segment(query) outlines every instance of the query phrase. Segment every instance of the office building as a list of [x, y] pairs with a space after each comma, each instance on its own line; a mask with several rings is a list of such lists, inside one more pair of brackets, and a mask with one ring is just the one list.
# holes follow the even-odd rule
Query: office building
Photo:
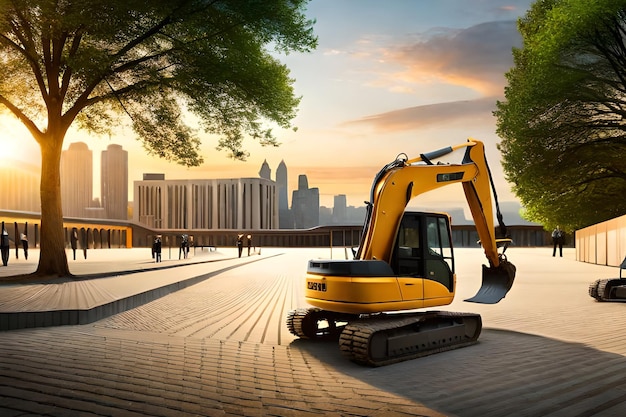
[[[144, 181], [134, 181], [133, 221], [151, 228], [164, 229], [272, 229], [278, 227], [278, 211], [276, 189], [274, 181], [262, 178], [181, 180], [147, 179], [144, 174]], [[154, 173], [147, 178], [157, 178]]]
[[119, 219], [126, 220], [128, 217], [128, 153], [119, 145], [111, 144], [101, 154], [101, 202], [107, 219]]
[[333, 224], [346, 224], [348, 218], [347, 215], [347, 199], [345, 194], [335, 195], [332, 215], [332, 220]]
[[293, 217], [289, 208], [288, 191], [288, 172], [284, 160], [281, 161], [276, 170], [276, 184], [278, 196], [279, 218], [279, 228], [284, 229], [294, 227]]
[[319, 195], [319, 188], [308, 188], [308, 180], [306, 175], [301, 174], [298, 179], [298, 189], [293, 191], [292, 198], [292, 206], [291, 210], [294, 218], [294, 225], [296, 229], [305, 229], [315, 227], [319, 225], [320, 214]]
[[259, 175], [261, 178], [270, 180], [271, 178], [271, 170], [266, 160], [264, 160], [264, 161], [259, 172]]
[[92, 152], [85, 143], [81, 142], [71, 143], [68, 149], [62, 152], [60, 168], [61, 180], [61, 194], [63, 211], [64, 217], [87, 217], [87, 208], [92, 205], [93, 191], [93, 167]]

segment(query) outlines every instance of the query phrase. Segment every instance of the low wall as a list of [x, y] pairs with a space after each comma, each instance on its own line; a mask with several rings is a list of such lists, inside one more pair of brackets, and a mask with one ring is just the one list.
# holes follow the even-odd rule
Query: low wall
[[626, 255], [626, 215], [590, 226], [576, 231], [576, 259], [579, 261], [610, 266], [619, 266]]

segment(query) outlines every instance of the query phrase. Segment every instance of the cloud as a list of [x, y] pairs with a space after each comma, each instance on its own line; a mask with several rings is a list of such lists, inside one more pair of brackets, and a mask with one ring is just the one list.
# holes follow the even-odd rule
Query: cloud
[[496, 109], [496, 97], [491, 97], [478, 99], [434, 104], [411, 107], [364, 117], [344, 123], [344, 126], [359, 125], [369, 125], [379, 131], [402, 131], [419, 129], [431, 126], [448, 126], [456, 122], [483, 124], [487, 121], [493, 122], [492, 112]]
[[501, 94], [505, 81], [504, 75], [513, 65], [511, 47], [521, 47], [521, 38], [517, 30], [515, 20], [482, 23], [465, 29], [457, 30], [438, 28], [432, 29], [428, 32], [413, 36], [413, 40], [400, 45], [386, 48], [382, 53], [385, 61], [400, 66], [400, 70], [392, 74], [387, 74], [387, 82], [399, 81], [403, 83], [424, 84], [439, 83], [450, 84], [469, 88], [485, 96]]

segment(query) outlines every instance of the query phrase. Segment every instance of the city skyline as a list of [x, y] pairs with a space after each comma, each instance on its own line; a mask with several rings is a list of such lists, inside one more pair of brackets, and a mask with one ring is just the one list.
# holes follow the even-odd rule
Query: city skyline
[[[349, 205], [345, 194], [334, 195], [332, 205], [321, 205], [319, 187], [309, 187], [307, 174], [296, 175], [298, 183], [295, 189], [288, 189], [288, 169], [283, 159], [274, 172], [265, 160], [260, 167], [257, 176], [234, 178], [201, 178], [173, 179], [167, 178], [165, 173], [143, 173], [141, 179], [127, 178], [131, 185], [127, 200], [122, 197], [128, 170], [128, 155], [121, 145], [109, 144], [107, 150], [101, 152], [99, 184], [91, 181], [96, 172], [92, 150], [83, 142], [74, 142], [63, 152], [61, 164], [61, 175], [64, 215], [70, 217], [125, 219], [129, 209], [133, 213], [132, 217], [136, 222], [137, 208], [133, 204], [146, 198], [137, 192], [137, 185], [148, 182], [151, 186], [161, 182], [160, 188], [165, 184], [187, 187], [193, 184], [201, 184], [208, 187], [204, 193], [213, 193], [212, 188], [234, 183], [238, 187], [247, 187], [250, 181], [269, 180], [276, 188], [276, 208], [281, 229], [314, 227], [318, 225], [338, 224], [344, 221], [350, 224], [360, 224], [364, 219], [365, 205]], [[14, 160], [15, 167], [5, 166], [0, 167], [0, 183], [6, 192], [0, 196], [0, 209], [39, 212], [39, 167]], [[509, 225], [530, 225], [535, 224], [521, 218], [519, 202], [500, 202], [500, 207]], [[473, 220], [467, 207], [450, 204], [437, 207], [440, 211], [449, 212], [455, 225], [472, 224]], [[102, 197], [94, 196], [95, 189], [102, 189]], [[408, 209], [423, 210], [420, 206], [409, 206]], [[184, 193], [195, 192], [188, 190]]]
[[[312, 0], [306, 16], [316, 19], [315, 31], [319, 38], [319, 48], [311, 54], [294, 54], [279, 58], [291, 69], [296, 94], [303, 97], [295, 123], [297, 131], [277, 131], [281, 147], [263, 148], [251, 141], [244, 142], [251, 155], [246, 163], [228, 160], [226, 154], [215, 151], [217, 139], [202, 135], [202, 153], [206, 162], [200, 167], [187, 169], [146, 155], [130, 129], [121, 127], [116, 135], [96, 138], [87, 136], [86, 132], [71, 130], [66, 138], [64, 150], [73, 142], [82, 141], [97, 155], [111, 144], [121, 144], [129, 153], [129, 182], [147, 172], [164, 172], [168, 179], [258, 177], [258, 170], [265, 159], [274, 171], [282, 159], [289, 165], [289, 190], [296, 190], [298, 175], [307, 175], [309, 183], [320, 189], [320, 205], [332, 208], [334, 195], [346, 195], [348, 205], [359, 206], [368, 199], [372, 180], [380, 168], [403, 152], [410, 156], [464, 142], [469, 136], [484, 141], [500, 199], [504, 201], [516, 201], [504, 179], [496, 147], [495, 120], [492, 115], [497, 100], [502, 98], [505, 81], [504, 74], [512, 65], [511, 47], [522, 45], [516, 29], [516, 19], [524, 15], [532, 1], [459, 1], [445, 0], [436, 3], [420, 1], [397, 1], [385, 3], [370, 1], [336, 1], [331, 5], [320, 0]], [[2, 154], [14, 153], [31, 162], [39, 158], [39, 151], [34, 141], [17, 121], [5, 117], [0, 120]], [[417, 204], [428, 203], [466, 207], [462, 192], [447, 188], [424, 196]], [[99, 161], [94, 161], [94, 184], [99, 184]], [[94, 195], [98, 197], [99, 187], [94, 185]]]

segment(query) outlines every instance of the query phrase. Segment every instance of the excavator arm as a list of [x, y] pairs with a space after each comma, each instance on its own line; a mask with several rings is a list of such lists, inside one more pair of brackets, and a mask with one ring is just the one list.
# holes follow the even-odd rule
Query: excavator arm
[[[419, 195], [455, 183], [461, 183], [483, 248], [490, 265], [483, 265], [483, 284], [477, 294], [466, 301], [492, 304], [501, 300], [511, 288], [515, 275], [515, 266], [507, 261], [504, 252], [509, 243], [497, 200], [497, 196], [485, 155], [484, 145], [480, 141], [469, 139], [466, 143], [423, 154], [416, 158], [409, 159], [403, 154], [382, 169], [377, 175], [373, 184], [361, 241], [355, 258], [365, 260], [376, 259], [390, 261], [396, 231], [403, 212], [410, 200]], [[466, 152], [460, 164], [437, 163], [433, 161], [443, 156], [464, 148]], [[501, 236], [496, 236], [497, 229], [494, 224], [494, 201]], [[503, 248], [502, 254], [498, 250], [499, 246]]]

